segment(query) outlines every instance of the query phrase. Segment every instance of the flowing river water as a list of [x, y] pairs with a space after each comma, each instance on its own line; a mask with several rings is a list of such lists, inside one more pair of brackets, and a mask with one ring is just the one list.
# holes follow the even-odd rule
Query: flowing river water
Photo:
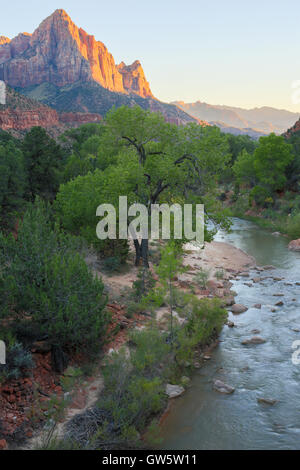
[[[185, 449], [225, 449], [300, 449], [300, 365], [292, 363], [293, 346], [294, 341], [300, 340], [300, 287], [295, 284], [300, 281], [300, 253], [287, 251], [288, 240], [282, 236], [276, 237], [248, 221], [233, 219], [232, 233], [228, 234], [220, 231], [215, 240], [230, 243], [255, 257], [258, 265], [274, 265], [276, 269], [259, 273], [250, 270], [250, 278], [241, 278], [233, 282], [233, 288], [237, 293], [236, 302], [250, 307], [248, 311], [238, 316], [229, 315], [229, 319], [235, 322], [236, 328], [224, 327], [219, 345], [214, 351], [211, 359], [194, 375], [191, 386], [183, 396], [175, 400], [162, 426], [162, 449], [174, 450]], [[223, 395], [213, 390], [213, 383], [217, 378], [236, 388], [232, 395]], [[255, 329], [260, 330], [259, 336], [267, 340], [265, 344], [245, 346], [240, 343], [244, 340], [255, 336], [251, 331]], [[274, 406], [258, 403], [257, 398], [274, 399], [278, 401]], [[259, 283], [252, 283], [251, 279], [260, 276], [272, 276]], [[271, 311], [280, 299], [285, 305], [276, 308], [275, 312]], [[252, 307], [258, 303], [262, 305], [261, 310]], [[282, 277], [281, 281], [275, 281], [271, 277]], [[278, 293], [284, 293], [283, 297], [273, 296]], [[251, 288], [245, 282], [253, 284]]]

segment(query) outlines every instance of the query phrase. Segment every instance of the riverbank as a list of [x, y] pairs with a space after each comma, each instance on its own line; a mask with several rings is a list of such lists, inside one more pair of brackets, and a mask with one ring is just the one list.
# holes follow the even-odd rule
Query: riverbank
[[[194, 295], [199, 299], [211, 298], [216, 297], [226, 302], [229, 298], [229, 304], [233, 303], [234, 292], [231, 291], [231, 280], [240, 273], [249, 269], [255, 265], [255, 260], [244, 252], [226, 243], [214, 242], [206, 245], [204, 249], [199, 249], [192, 246], [187, 246], [183, 259], [183, 263], [189, 271], [177, 277], [176, 285], [183, 293], [192, 290]], [[103, 378], [101, 373], [103, 361], [102, 359], [96, 368], [94, 376], [86, 383], [81, 384], [72, 400], [72, 404], [66, 407], [65, 414], [56, 427], [53, 437], [59, 439], [63, 437], [65, 427], [77, 415], [85, 413], [95, 405], [103, 391]], [[127, 343], [131, 330], [145, 327], [149, 321], [146, 317], [135, 318], [133, 322], [126, 320], [126, 306], [115, 303], [112, 298], [110, 306], [115, 305], [116, 313], [121, 312], [121, 316], [117, 315], [118, 320], [126, 323], [114, 338], [106, 347], [107, 358], [112, 350], [117, 351]], [[132, 265], [128, 272], [111, 276], [105, 276], [104, 281], [111, 296], [115, 296], [118, 292], [119, 297], [123, 297], [123, 303], [126, 304], [126, 290], [131, 288], [132, 284], [137, 278], [138, 270]], [[43, 446], [43, 442], [48, 439], [49, 431], [46, 429], [27, 442], [23, 449], [32, 449]], [[218, 342], [214, 336], [210, 345], [198, 351], [198, 356], [194, 364], [198, 369], [211, 352], [212, 347], [216, 347]], [[157, 324], [162, 331], [167, 327], [169, 311], [161, 307], [156, 313]], [[208, 275], [206, 288], [200, 288], [196, 279], [198, 271], [206, 271]]]
[[[299, 340], [300, 323], [299, 314], [300, 300], [299, 287], [300, 253], [289, 252], [287, 237], [271, 236], [268, 232], [245, 220], [233, 219], [232, 231], [228, 234], [220, 231], [215, 240], [232, 244], [256, 257], [258, 266], [235, 277], [232, 287], [237, 295], [235, 299], [237, 303], [245, 305], [248, 309], [240, 315], [229, 314], [229, 320], [235, 323], [235, 328], [224, 327], [217, 347], [199, 371], [195, 371], [190, 387], [184, 395], [173, 401], [168, 413], [164, 418], [161, 428], [162, 443], [159, 448], [168, 450], [191, 449], [207, 450], [260, 449], [299, 449], [299, 416], [295, 411], [298, 405], [299, 375], [300, 367], [292, 362], [293, 342]], [[224, 395], [214, 389], [214, 385], [217, 380], [226, 383], [235, 389], [234, 394]], [[263, 339], [260, 343], [248, 343], [255, 335]]]

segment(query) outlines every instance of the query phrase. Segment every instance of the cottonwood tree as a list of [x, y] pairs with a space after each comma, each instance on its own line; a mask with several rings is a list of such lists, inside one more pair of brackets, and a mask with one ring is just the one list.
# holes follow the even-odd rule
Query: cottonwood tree
[[[119, 196], [127, 196], [129, 204], [140, 203], [146, 206], [149, 216], [152, 204], [169, 203], [205, 203], [207, 209], [218, 223], [224, 223], [224, 214], [217, 205], [215, 192], [218, 176], [224, 168], [229, 157], [227, 141], [217, 128], [211, 127], [203, 128], [196, 124], [182, 126], [166, 123], [162, 115], [143, 110], [138, 107], [132, 108], [122, 107], [107, 114], [105, 129], [98, 152], [98, 160], [105, 159], [102, 163], [102, 171], [97, 170], [92, 174], [81, 177], [62, 186], [57, 198], [57, 206], [64, 221], [68, 218], [79, 221], [80, 217], [87, 218], [81, 211], [81, 216], [72, 214], [72, 206], [76, 213], [79, 206], [84, 207], [81, 200], [86, 202], [92, 199], [89, 195], [97, 193], [92, 208], [94, 215], [99, 204], [110, 203], [118, 208]], [[141, 241], [134, 239], [137, 266], [142, 260], [143, 266], [148, 267], [148, 239], [144, 237]], [[94, 217], [92, 225], [96, 226]], [[78, 191], [73, 191], [76, 185]], [[90, 207], [85, 209], [90, 213]], [[96, 164], [101, 165], [101, 161]]]

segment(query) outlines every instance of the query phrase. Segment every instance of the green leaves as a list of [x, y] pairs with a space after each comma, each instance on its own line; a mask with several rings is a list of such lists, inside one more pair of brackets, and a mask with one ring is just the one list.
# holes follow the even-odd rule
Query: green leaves
[[80, 244], [77, 239], [60, 233], [53, 225], [51, 214], [45, 205], [38, 200], [34, 206], [29, 207], [20, 226], [17, 241], [12, 237], [0, 236], [0, 255], [2, 269], [0, 273], [0, 294], [2, 306], [2, 315], [8, 314], [15, 319], [18, 328], [24, 326], [26, 330], [40, 337], [46, 335], [51, 344], [64, 348], [69, 347], [84, 348], [88, 350], [97, 344], [97, 340], [104, 335], [108, 318], [104, 310], [106, 299], [103, 294], [103, 283], [90, 272], [83, 258], [80, 254]]
[[23, 197], [26, 185], [26, 180], [24, 166], [24, 161], [22, 153], [10, 140], [7, 144], [0, 145], [0, 221], [3, 226], [7, 226], [12, 220], [14, 213], [22, 208], [24, 204]]
[[36, 195], [40, 196], [49, 200], [53, 199], [58, 188], [61, 176], [63, 154], [60, 146], [52, 139], [48, 135], [44, 129], [40, 127], [34, 127], [26, 135], [23, 142], [22, 148], [24, 156], [28, 180], [28, 196], [29, 200], [33, 201]]

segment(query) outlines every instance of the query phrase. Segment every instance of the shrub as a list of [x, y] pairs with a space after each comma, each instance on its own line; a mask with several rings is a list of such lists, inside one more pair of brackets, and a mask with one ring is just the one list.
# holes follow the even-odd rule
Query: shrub
[[9, 347], [6, 354], [6, 363], [7, 364], [0, 366], [0, 370], [1, 374], [4, 379], [17, 379], [23, 376], [26, 376], [29, 368], [30, 370], [34, 365], [31, 353], [26, 349], [20, 343], [16, 342], [16, 343]]
[[104, 271], [108, 272], [106, 273], [111, 273], [115, 272], [119, 270], [121, 265], [121, 261], [119, 257], [115, 256], [116, 257], [109, 257], [104, 259], [102, 264], [103, 266]]
[[286, 231], [290, 237], [296, 239], [300, 237], [300, 213], [296, 213], [298, 214], [291, 216], [287, 218], [287, 222]]
[[215, 336], [220, 332], [227, 318], [227, 311], [221, 307], [221, 302], [218, 298], [210, 299], [199, 299], [194, 296], [192, 296], [187, 315], [187, 321], [183, 328], [177, 332], [177, 341], [178, 347], [176, 357], [181, 360], [190, 360], [193, 352], [196, 347], [203, 347]]
[[153, 289], [156, 283], [150, 270], [144, 267], [143, 267], [138, 270], [137, 280], [133, 282], [133, 290], [132, 295], [134, 300], [138, 302], [141, 301], [142, 297], [143, 297], [149, 293], [151, 289]]
[[207, 288], [206, 287], [209, 276], [209, 272], [201, 268], [200, 267], [196, 275], [195, 276], [195, 282], [203, 289]]
[[81, 246], [79, 239], [62, 234], [52, 223], [50, 210], [38, 200], [25, 214], [24, 219], [20, 227], [17, 240], [0, 234], [0, 259], [2, 268], [0, 272], [0, 295], [3, 307], [0, 316], [8, 315], [16, 321], [13, 330], [19, 335], [21, 331], [32, 339], [36, 337], [47, 337], [52, 345], [59, 348], [73, 347], [90, 349], [96, 344], [99, 337], [103, 336], [108, 318], [104, 311], [105, 299], [103, 295], [103, 283], [90, 272], [81, 255], [77, 252]]

